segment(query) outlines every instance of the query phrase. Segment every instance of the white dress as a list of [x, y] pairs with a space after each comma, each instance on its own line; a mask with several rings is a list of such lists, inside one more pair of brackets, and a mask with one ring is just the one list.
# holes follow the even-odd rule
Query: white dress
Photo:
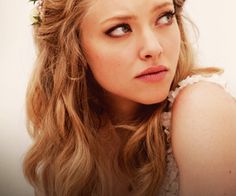
[[187, 78], [178, 83], [178, 87], [173, 91], [170, 91], [169, 95], [168, 96], [168, 101], [170, 102], [169, 111], [167, 112], [163, 112], [162, 117], [162, 124], [164, 128], [164, 131], [167, 135], [167, 141], [169, 145], [169, 147], [167, 153], [167, 169], [165, 178], [160, 190], [158, 196], [177, 196], [179, 191], [179, 174], [177, 165], [172, 152], [171, 143], [171, 108], [176, 98], [181, 90], [182, 89], [189, 85], [196, 83], [200, 81], [206, 81], [215, 83], [219, 85], [224, 88], [228, 93], [229, 91], [224, 81], [223, 81], [221, 77], [215, 74], [209, 77], [206, 77], [199, 75], [188, 76]]

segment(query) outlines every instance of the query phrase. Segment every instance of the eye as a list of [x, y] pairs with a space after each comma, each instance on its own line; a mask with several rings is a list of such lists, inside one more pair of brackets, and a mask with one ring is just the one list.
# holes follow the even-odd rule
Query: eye
[[173, 20], [173, 19], [175, 16], [175, 11], [169, 11], [165, 12], [161, 17], [159, 17], [156, 23], [157, 26], [168, 25], [172, 24]]
[[127, 24], [118, 24], [120, 25], [115, 25], [117, 26], [113, 27], [104, 33], [111, 37], [121, 37], [130, 32], [132, 32], [132, 31], [131, 27]]

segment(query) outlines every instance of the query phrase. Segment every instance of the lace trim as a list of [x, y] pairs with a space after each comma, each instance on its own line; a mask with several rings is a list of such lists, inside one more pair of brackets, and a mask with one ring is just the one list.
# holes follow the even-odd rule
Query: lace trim
[[178, 84], [179, 88], [178, 86], [174, 91], [170, 91], [169, 95], [168, 96], [168, 100], [172, 103], [173, 103], [177, 95], [179, 94], [180, 90], [187, 86], [187, 85], [196, 83], [200, 81], [206, 81], [216, 83], [223, 87], [227, 92], [229, 92], [229, 88], [228, 90], [226, 83], [223, 79], [223, 78], [216, 74], [214, 74], [208, 77], [200, 75], [197, 75], [189, 76], [185, 79], [179, 82]]
[[179, 173], [177, 165], [172, 153], [169, 152], [167, 155], [167, 168], [166, 175], [164, 179], [163, 183], [158, 194], [158, 196], [177, 196], [179, 191]]

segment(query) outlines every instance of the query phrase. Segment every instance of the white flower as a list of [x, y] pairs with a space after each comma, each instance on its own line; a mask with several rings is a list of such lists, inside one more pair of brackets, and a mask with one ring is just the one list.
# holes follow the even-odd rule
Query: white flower
[[37, 24], [39, 21], [40, 20], [39, 15], [40, 14], [38, 8], [36, 7], [34, 7], [31, 12], [30, 16], [31, 24]]
[[41, 21], [43, 13], [42, 9], [44, 8], [42, 8], [43, 4], [43, 0], [30, 0], [32, 3], [33, 1], [34, 7], [31, 12], [30, 17], [30, 19], [33, 25], [41, 23]]

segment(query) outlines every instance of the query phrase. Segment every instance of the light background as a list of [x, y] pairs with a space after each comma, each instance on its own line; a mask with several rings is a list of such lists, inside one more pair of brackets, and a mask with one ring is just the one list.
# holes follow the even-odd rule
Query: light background
[[[0, 0], [0, 93], [0, 184], [0, 196], [28, 196], [33, 195], [33, 191], [24, 179], [22, 172], [22, 162], [24, 154], [31, 142], [25, 127], [25, 95], [27, 83], [32, 69], [32, 65], [35, 60], [30, 21], [29, 17], [32, 6], [27, 0], [13, 0], [9, 1], [5, 0]], [[199, 40], [193, 44], [198, 50], [199, 61], [201, 65], [214, 65], [219, 66], [225, 69], [225, 78], [234, 95], [236, 95], [236, 79], [234, 79], [236, 71], [235, 55], [236, 35], [236, 25], [235, 21], [236, 15], [235, 9], [236, 5], [236, 0], [227, 0], [223, 1], [217, 0], [188, 0], [186, 6], [187, 13], [197, 25], [200, 32]]]

